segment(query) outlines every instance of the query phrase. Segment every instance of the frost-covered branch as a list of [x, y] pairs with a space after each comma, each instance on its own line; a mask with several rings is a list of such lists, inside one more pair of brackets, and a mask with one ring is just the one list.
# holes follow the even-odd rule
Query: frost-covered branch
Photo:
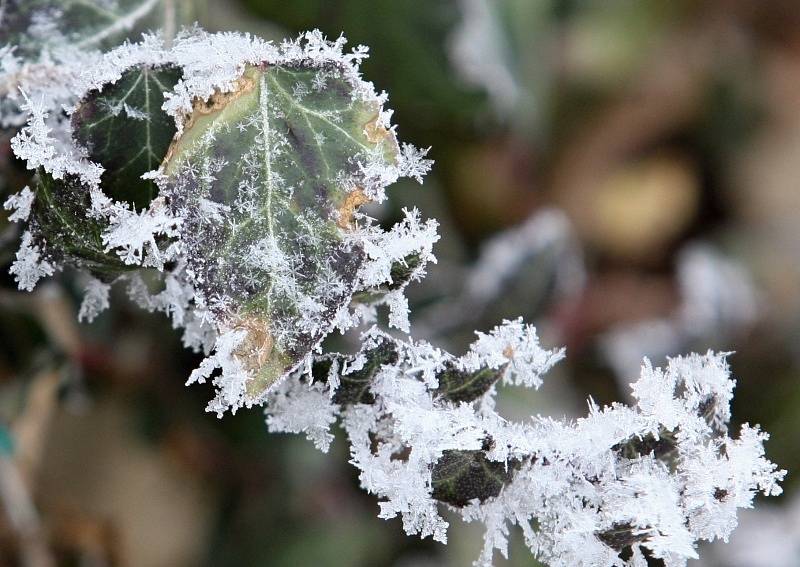
[[466, 355], [456, 358], [424, 343], [398, 341], [376, 330], [366, 333], [362, 350], [355, 356], [325, 355], [315, 363], [311, 373], [285, 381], [267, 403], [267, 423], [272, 431], [303, 432], [324, 451], [332, 439], [330, 427], [339, 415], [351, 446], [351, 462], [360, 469], [361, 486], [382, 499], [380, 517], [402, 516], [405, 530], [445, 542], [447, 524], [438, 511], [444, 503], [467, 520], [486, 524], [486, 541], [479, 565], [491, 565], [493, 549], [506, 554], [509, 527], [519, 525], [533, 554], [551, 565], [644, 565], [646, 555], [663, 559], [668, 566], [684, 565], [687, 559], [696, 558], [698, 541], [727, 538], [736, 525], [736, 509], [751, 506], [755, 493], [780, 494], [778, 483], [785, 473], [764, 458], [763, 441], [769, 437], [757, 428], [744, 425], [737, 439], [728, 436], [729, 405], [734, 385], [723, 353], [671, 358], [665, 369], [653, 368], [647, 359], [633, 388], [636, 405], [599, 408], [590, 399], [588, 416], [569, 423], [538, 416], [525, 423], [508, 422], [493, 410], [493, 396], [497, 382], [539, 387], [542, 376], [564, 353], [540, 348], [534, 329], [514, 320], [479, 338]]
[[[521, 423], [507, 421], [493, 407], [497, 385], [537, 387], [564, 351], [541, 348], [535, 329], [515, 319], [479, 336], [468, 352], [459, 358], [420, 341], [398, 339], [375, 327], [379, 307], [387, 306], [389, 327], [410, 332], [405, 287], [423, 276], [437, 238], [437, 224], [413, 208], [388, 230], [360, 209], [366, 203], [383, 201], [387, 187], [403, 176], [420, 181], [431, 166], [425, 151], [400, 143], [383, 94], [362, 78], [359, 66], [368, 49], [344, 50], [345, 38], [329, 41], [317, 30], [277, 45], [248, 35], [189, 29], [168, 45], [158, 34], [65, 64], [66, 81], [45, 78], [24, 93], [27, 122], [11, 144], [35, 175], [33, 184], [6, 202], [14, 220], [27, 223], [12, 271], [23, 290], [68, 265], [89, 275], [79, 317], [90, 320], [108, 306], [111, 285], [126, 285], [129, 297], [148, 311], [163, 311], [182, 332], [185, 345], [206, 355], [187, 382], [212, 382], [216, 394], [207, 409], [218, 414], [264, 404], [270, 430], [304, 433], [323, 451], [332, 443], [331, 426], [342, 422], [363, 487], [380, 498], [381, 518], [401, 515], [406, 531], [446, 541], [447, 522], [439, 515], [443, 505], [486, 525], [486, 542], [479, 564], [490, 565], [494, 549], [506, 554], [509, 528], [519, 525], [533, 554], [552, 565], [645, 565], [647, 554], [674, 566], [696, 556], [697, 541], [727, 537], [736, 524], [736, 509], [750, 506], [755, 493], [777, 494], [784, 473], [763, 457], [765, 434], [746, 425], [735, 440], [726, 433], [733, 383], [723, 354], [671, 359], [663, 371], [645, 363], [634, 387], [635, 404], [598, 408], [590, 399], [588, 416], [569, 423], [538, 416]], [[371, 325], [356, 355], [325, 354], [322, 343], [329, 335]], [[158, 282], [142, 276], [145, 271], [158, 273]]]

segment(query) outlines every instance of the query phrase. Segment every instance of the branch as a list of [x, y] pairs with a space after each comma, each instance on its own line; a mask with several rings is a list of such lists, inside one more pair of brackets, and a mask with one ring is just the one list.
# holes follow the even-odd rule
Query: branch
[[267, 404], [267, 421], [271, 431], [304, 432], [325, 450], [331, 441], [329, 428], [340, 415], [351, 446], [351, 462], [359, 469], [362, 486], [382, 499], [380, 517], [402, 516], [406, 531], [445, 541], [447, 524], [439, 514], [438, 505], [446, 505], [467, 520], [486, 523], [486, 541], [479, 565], [491, 565], [494, 548], [506, 554], [509, 526], [520, 525], [533, 554], [551, 565], [641, 565], [646, 556], [664, 559], [666, 565], [680, 565], [697, 555], [697, 541], [726, 538], [735, 526], [737, 508], [750, 506], [755, 493], [778, 494], [784, 473], [764, 458], [763, 443], [767, 435], [745, 424], [737, 440], [726, 434], [733, 386], [724, 354], [693, 355], [671, 359], [663, 370], [644, 362], [641, 377], [633, 387], [636, 404], [598, 408], [590, 399], [588, 415], [572, 423], [537, 417], [526, 423], [507, 422], [493, 410], [493, 397], [498, 383], [540, 386], [541, 376], [563, 356], [563, 351], [541, 349], [533, 328], [514, 320], [481, 335], [464, 357], [455, 357], [424, 343], [399, 340], [376, 330], [364, 334], [362, 351], [355, 355], [325, 355], [316, 359], [309, 372], [299, 372], [284, 382]]

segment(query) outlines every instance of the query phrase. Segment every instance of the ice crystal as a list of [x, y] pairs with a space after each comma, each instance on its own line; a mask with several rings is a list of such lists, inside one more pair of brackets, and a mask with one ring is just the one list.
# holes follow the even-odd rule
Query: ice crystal
[[5, 210], [13, 210], [14, 212], [9, 215], [8, 220], [14, 222], [26, 221], [30, 215], [31, 208], [34, 199], [34, 195], [30, 188], [26, 186], [18, 193], [7, 198], [4, 204]]
[[34, 288], [37, 282], [43, 277], [51, 275], [55, 272], [56, 266], [48, 260], [43, 257], [39, 246], [34, 243], [32, 235], [30, 231], [25, 231], [22, 236], [21, 244], [19, 249], [16, 253], [16, 258], [9, 271], [13, 275], [18, 283], [20, 289], [30, 291]]
[[78, 320], [90, 322], [94, 320], [98, 315], [109, 307], [109, 297], [111, 286], [95, 278], [89, 278], [85, 287], [85, 293], [78, 314]]

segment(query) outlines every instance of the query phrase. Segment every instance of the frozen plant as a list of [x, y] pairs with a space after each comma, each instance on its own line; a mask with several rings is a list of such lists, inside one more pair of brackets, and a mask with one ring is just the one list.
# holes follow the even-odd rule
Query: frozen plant
[[[22, 84], [27, 123], [14, 138], [13, 150], [36, 173], [32, 187], [6, 201], [14, 220], [27, 223], [12, 271], [23, 290], [67, 265], [89, 274], [80, 318], [91, 319], [108, 306], [111, 285], [125, 286], [131, 298], [147, 310], [165, 312], [184, 333], [184, 344], [207, 355], [188, 382], [212, 381], [217, 394], [207, 408], [219, 415], [245, 407], [264, 406], [269, 430], [303, 433], [323, 451], [333, 442], [332, 425], [342, 423], [363, 487], [380, 498], [380, 518], [401, 516], [406, 532], [446, 541], [447, 524], [440, 514], [444, 506], [486, 526], [486, 544], [477, 564], [490, 566], [495, 549], [506, 554], [509, 529], [519, 525], [533, 554], [550, 565], [645, 565], [649, 555], [675, 567], [696, 556], [699, 540], [726, 539], [735, 526], [737, 508], [751, 506], [755, 493], [778, 494], [783, 472], [764, 457], [765, 432], [746, 425], [735, 439], [727, 431], [733, 385], [723, 353], [672, 359], [663, 370], [645, 361], [633, 391], [637, 404], [600, 408], [590, 401], [588, 416], [571, 423], [537, 416], [524, 423], [509, 422], [495, 411], [493, 400], [497, 385], [539, 387], [543, 375], [564, 356], [563, 350], [542, 348], [534, 328], [515, 319], [479, 336], [460, 358], [410, 338], [397, 338], [374, 326], [379, 306], [389, 308], [389, 325], [405, 332], [410, 329], [405, 287], [423, 275], [437, 237], [436, 223], [409, 209], [401, 222], [386, 230], [360, 209], [365, 203], [384, 200], [386, 188], [402, 176], [421, 180], [431, 165], [424, 151], [398, 142], [385, 96], [362, 78], [359, 67], [368, 49], [344, 50], [345, 40], [327, 41], [317, 30], [278, 45], [238, 33], [211, 34], [192, 28], [179, 33], [172, 44], [155, 34], [67, 66], [69, 97], [58, 80]], [[323, 339], [335, 332], [361, 332], [361, 349], [352, 355], [323, 352]], [[145, 270], [160, 276], [160, 290], [148, 286]]]

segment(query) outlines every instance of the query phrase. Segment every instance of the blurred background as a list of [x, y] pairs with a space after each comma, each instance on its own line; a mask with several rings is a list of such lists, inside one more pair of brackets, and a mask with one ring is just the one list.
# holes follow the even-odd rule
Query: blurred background
[[[538, 326], [545, 346], [566, 345], [567, 356], [538, 392], [504, 388], [500, 402], [506, 415], [519, 420], [533, 414], [573, 417], [585, 413], [588, 395], [600, 403], [627, 401], [643, 355], [660, 365], [668, 355], [710, 349], [728, 351], [737, 384], [733, 423], [758, 423], [771, 433], [768, 456], [789, 472], [784, 494], [745, 514], [730, 544], [705, 546], [697, 566], [800, 566], [800, 410], [800, 3], [790, 0], [231, 0], [193, 3], [191, 18], [210, 30], [241, 30], [277, 40], [313, 28], [371, 47], [363, 75], [389, 94], [401, 138], [429, 150], [436, 164], [422, 187], [404, 180], [389, 191], [390, 201], [372, 212], [388, 225], [400, 218], [400, 208], [412, 206], [441, 221], [438, 263], [410, 291], [413, 335], [459, 353], [472, 341], [473, 333], [519, 315]], [[0, 566], [200, 566], [463, 567], [477, 558], [481, 530], [453, 521], [448, 547], [404, 535], [399, 520], [379, 521], [376, 500], [361, 491], [341, 437], [326, 456], [302, 438], [269, 434], [257, 408], [219, 419], [203, 411], [211, 388], [182, 385], [200, 358], [185, 349], [165, 318], [133, 308], [122, 295], [90, 326], [75, 321], [83, 282], [69, 271], [31, 294], [18, 292], [8, 272], [20, 233], [3, 210], [0, 225]], [[0, 142], [0, 199], [19, 190], [30, 178], [10, 154], [7, 131]], [[535, 566], [517, 533], [510, 560], [496, 559], [497, 566]]]

